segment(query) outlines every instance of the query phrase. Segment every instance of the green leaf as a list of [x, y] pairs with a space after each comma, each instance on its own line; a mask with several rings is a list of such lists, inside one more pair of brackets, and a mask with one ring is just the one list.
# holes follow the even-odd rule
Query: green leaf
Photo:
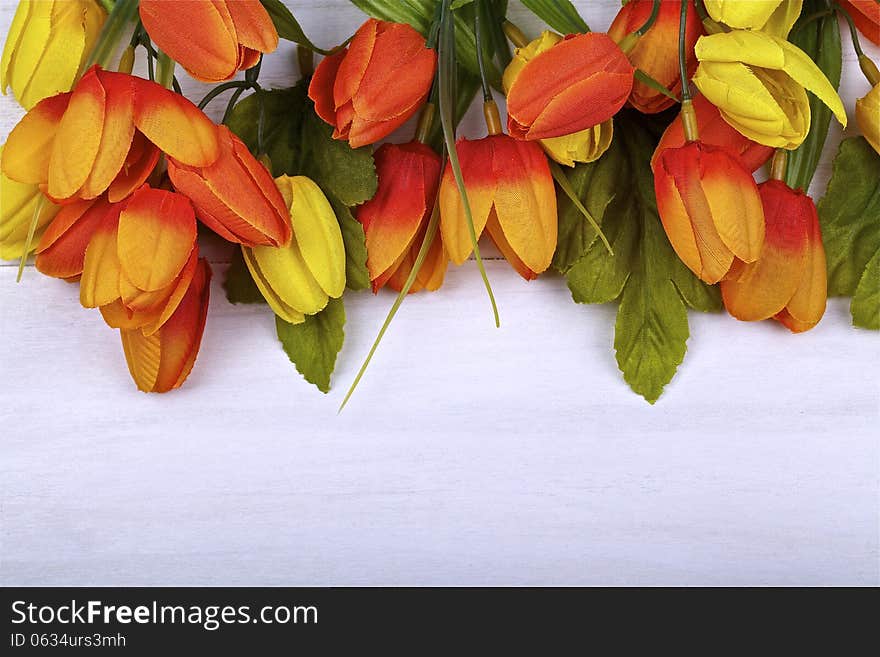
[[585, 33], [591, 30], [581, 17], [576, 9], [569, 0], [521, 0], [522, 4], [555, 30], [563, 34]]
[[350, 208], [331, 195], [328, 198], [339, 221], [346, 253], [346, 284], [349, 289], [360, 290], [369, 288], [371, 284], [368, 270], [366, 265], [367, 253], [365, 242], [365, 235], [363, 227], [354, 217]]
[[237, 304], [266, 303], [264, 297], [255, 283], [246, 265], [240, 248], [236, 246], [223, 285], [229, 303]]
[[880, 330], [880, 250], [872, 258], [867, 265], [852, 300], [851, 309], [854, 325], [867, 329]]
[[278, 337], [285, 352], [305, 379], [316, 386], [323, 392], [328, 392], [330, 388], [330, 379], [338, 355], [344, 340], [345, 309], [342, 299], [330, 299], [326, 308], [318, 314], [306, 317], [305, 322], [298, 324], [290, 324], [276, 316], [276, 328]]
[[453, 0], [450, 6], [450, 10], [454, 10], [453, 11], [473, 2], [475, 0]]
[[880, 250], [880, 187], [877, 183], [877, 173], [880, 169], [880, 157], [863, 137], [852, 137], [842, 141], [833, 163], [832, 175], [825, 196], [817, 203], [826, 255], [828, 271], [828, 294], [834, 296], [853, 296], [853, 322], [860, 326], [873, 327], [877, 319], [870, 316], [872, 304], [876, 304], [876, 275], [872, 281], [870, 272], [876, 270], [877, 255]]
[[557, 268], [564, 271], [574, 300], [580, 303], [604, 303], [620, 299], [615, 328], [615, 347], [618, 365], [631, 388], [652, 404], [657, 400], [683, 360], [689, 335], [687, 307], [707, 311], [721, 309], [719, 290], [700, 282], [679, 260], [670, 246], [657, 213], [650, 159], [657, 141], [657, 133], [629, 111], [618, 115], [620, 127], [609, 150], [597, 162], [579, 165], [568, 175], [580, 197], [600, 223], [614, 250], [614, 257], [582, 226], [576, 224], [577, 219], [570, 203], [560, 197], [560, 242], [557, 252]]
[[[839, 88], [842, 65], [842, 51], [839, 22], [835, 12], [807, 23], [810, 17], [827, 9], [827, 0], [806, 0], [801, 17], [794, 27], [790, 37], [791, 42], [801, 48], [820, 68], [835, 88]], [[829, 128], [832, 113], [830, 109], [812, 93], [808, 92], [811, 117], [810, 129], [803, 143], [794, 151], [789, 154], [786, 182], [791, 188], [807, 190], [814, 175], [823, 151]]]
[[290, 11], [281, 0], [261, 0], [262, 4], [271, 18], [280, 38], [305, 46], [319, 53], [326, 54], [329, 52], [314, 45], [307, 37], [298, 22]]

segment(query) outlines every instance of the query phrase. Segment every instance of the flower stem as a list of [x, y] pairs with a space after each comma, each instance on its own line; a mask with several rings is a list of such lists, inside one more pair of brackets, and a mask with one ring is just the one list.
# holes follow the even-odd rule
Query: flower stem
[[783, 181], [785, 178], [787, 170], [788, 158], [788, 151], [778, 147], [774, 153], [771, 165], [770, 174], [771, 179], [779, 181]]
[[314, 52], [312, 49], [302, 45], [297, 45], [297, 56], [298, 64], [301, 76], [304, 78], [311, 76], [314, 72]]
[[679, 61], [680, 75], [682, 87], [681, 98], [683, 104], [691, 99], [690, 86], [690, 80], [687, 72], [686, 45], [686, 32], [688, 7], [690, 0], [682, 0], [681, 5], [679, 35]]
[[87, 70], [93, 65], [97, 64], [103, 68], [107, 68], [115, 53], [122, 37], [128, 28], [130, 23], [134, 23], [138, 15], [138, 0], [118, 0], [112, 8], [95, 45], [84, 65], [83, 71]]
[[169, 89], [171, 88], [174, 75], [175, 63], [166, 53], [160, 51], [157, 60], [157, 77], [156, 82], [164, 87]]
[[864, 52], [861, 47], [857, 29], [851, 16], [847, 10], [838, 4], [837, 9], [846, 20], [849, 26], [853, 47], [858, 57], [860, 68], [867, 79], [872, 86], [876, 86], [880, 81], [880, 73], [877, 66]]
[[648, 30], [652, 27], [656, 20], [659, 13], [660, 5], [660, 0], [654, 0], [651, 13], [646, 22], [634, 32], [639, 36], [644, 36]]

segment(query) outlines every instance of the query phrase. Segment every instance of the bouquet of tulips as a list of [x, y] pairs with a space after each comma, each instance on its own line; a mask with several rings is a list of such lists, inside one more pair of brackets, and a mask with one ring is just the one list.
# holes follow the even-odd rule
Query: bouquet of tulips
[[[182, 385], [194, 365], [206, 320], [212, 271], [198, 249], [200, 225], [236, 247], [223, 287], [232, 303], [266, 303], [274, 314], [281, 344], [302, 375], [325, 392], [343, 339], [345, 290], [392, 288], [398, 294], [349, 396], [407, 293], [440, 290], [448, 266], [475, 259], [495, 317], [500, 318], [479, 250], [483, 233], [526, 282], [551, 270], [566, 281], [576, 303], [619, 302], [614, 345], [620, 369], [631, 388], [653, 404], [683, 359], [689, 334], [687, 310], [725, 310], [741, 321], [773, 320], [795, 334], [819, 323], [829, 294], [851, 296], [854, 324], [880, 329], [880, 71], [859, 45], [861, 36], [880, 46], [880, 4], [875, 0], [627, 0], [606, 32], [593, 32], [569, 0], [521, 0], [549, 29], [529, 36], [507, 18], [508, 0], [351, 0], [369, 16], [359, 29], [325, 50], [312, 43], [282, 0], [20, 0], [3, 49], [0, 84], [28, 111], [2, 145], [0, 258], [25, 260], [33, 254], [38, 272], [79, 284], [80, 302], [119, 332], [131, 377], [142, 391], [164, 392]], [[847, 109], [838, 95], [845, 42], [851, 41], [866, 79], [865, 94], [852, 108], [862, 135], [842, 141], [828, 188], [817, 205], [807, 193], [833, 120], [847, 126]], [[297, 43], [300, 81], [290, 88], [268, 89], [260, 84], [261, 65], [281, 39]], [[486, 135], [458, 137], [457, 124], [477, 94], [482, 96]], [[197, 103], [182, 96], [175, 68], [214, 87]], [[228, 105], [218, 126], [202, 110], [225, 93]]]

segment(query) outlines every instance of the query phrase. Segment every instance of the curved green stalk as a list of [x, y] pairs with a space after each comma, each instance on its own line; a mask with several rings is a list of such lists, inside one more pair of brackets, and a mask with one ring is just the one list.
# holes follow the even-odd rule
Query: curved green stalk
[[552, 176], [562, 190], [579, 211], [587, 220], [594, 229], [606, 248], [609, 254], [613, 256], [614, 252], [608, 240], [597, 221], [585, 207], [579, 199], [568, 178], [558, 163], [551, 161], [549, 163]]
[[24, 244], [22, 253], [17, 272], [16, 283], [20, 282], [22, 278], [24, 269], [32, 244], [38, 222], [47, 201], [46, 197], [41, 194], [39, 199], [35, 207], [29, 227], [27, 236]]

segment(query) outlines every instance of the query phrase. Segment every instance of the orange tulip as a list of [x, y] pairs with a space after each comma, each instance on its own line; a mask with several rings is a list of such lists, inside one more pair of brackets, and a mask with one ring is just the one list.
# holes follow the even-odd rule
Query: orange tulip
[[309, 96], [315, 103], [315, 110], [322, 119], [334, 127], [334, 138], [348, 141], [353, 148], [375, 143], [388, 135], [413, 116], [426, 100], [430, 90], [436, 66], [436, 52], [426, 47], [425, 39], [409, 25], [376, 20], [371, 18], [361, 26], [346, 49], [323, 59], [317, 67], [309, 87]]
[[291, 241], [292, 230], [287, 207], [270, 174], [264, 166], [254, 158], [242, 141], [225, 126], [218, 126], [220, 155], [215, 162], [205, 167], [190, 166], [172, 157], [168, 157], [168, 173], [175, 189], [191, 199], [201, 220], [224, 239], [249, 246], [285, 246]]
[[[675, 95], [680, 94], [681, 88], [678, 48], [678, 36], [681, 4], [680, 0], [667, 0], [662, 2], [655, 23], [635, 44], [627, 54], [631, 63], [665, 86]], [[632, 0], [621, 8], [610, 27], [607, 34], [618, 44], [628, 35], [636, 31], [647, 21], [652, 12], [653, 0]], [[675, 101], [647, 85], [635, 80], [628, 104], [643, 113], [656, 113], [671, 107]], [[703, 32], [702, 24], [693, 4], [689, 2], [686, 38], [687, 68], [689, 76], [693, 75], [698, 63], [694, 54], [694, 45]]]
[[875, 0], [841, 0], [841, 3], [848, 12], [861, 33], [876, 45], [880, 45], [880, 4]]
[[761, 201], [755, 181], [735, 155], [722, 148], [695, 140], [677, 148], [668, 148], [659, 153], [653, 167], [658, 211], [671, 244], [681, 260], [703, 281], [714, 284], [726, 276], [737, 259], [750, 263], [758, 259], [764, 239], [764, 219]]
[[79, 280], [83, 270], [85, 254], [89, 242], [111, 207], [106, 197], [95, 200], [76, 201], [63, 206], [46, 229], [36, 247], [35, 265], [38, 271], [48, 276], [73, 281]]
[[[720, 147], [733, 154], [738, 155], [746, 169], [753, 172], [762, 167], [773, 155], [775, 149], [757, 143], [744, 136], [725, 121], [717, 108], [701, 94], [693, 98], [692, 105], [695, 111], [700, 140], [705, 144]], [[652, 164], [663, 150], [683, 146], [686, 142], [681, 116], [679, 114], [666, 129], [655, 151]]]
[[38, 184], [54, 202], [67, 203], [79, 199], [95, 199], [106, 192], [111, 203], [123, 199], [144, 182], [156, 164], [160, 149], [170, 156], [194, 166], [204, 166], [215, 161], [220, 153], [216, 126], [188, 100], [153, 82], [125, 74], [105, 71], [93, 66], [70, 92], [45, 99], [28, 112], [10, 133], [2, 157], [2, 171], [10, 179], [29, 184]]
[[621, 109], [632, 91], [634, 69], [624, 53], [608, 35], [597, 33], [570, 35], [554, 46], [530, 60], [522, 69], [508, 91], [508, 133], [517, 139], [534, 140], [563, 136], [585, 130], [608, 120]]
[[[386, 284], [399, 291], [408, 277], [421, 246], [436, 198], [440, 177], [441, 158], [429, 147], [419, 142], [411, 142], [402, 145], [384, 144], [374, 153], [379, 186], [372, 199], [359, 207], [356, 212], [357, 219], [364, 226], [368, 256], [367, 265], [375, 292]], [[437, 235], [410, 291], [415, 292], [422, 289], [435, 290], [442, 284], [447, 263], [440, 236]]]
[[757, 321], [775, 317], [793, 332], [806, 331], [816, 325], [824, 313], [827, 295], [827, 279], [825, 255], [817, 211], [812, 199], [800, 190], [793, 190], [779, 180], [770, 180], [760, 185], [759, 189], [766, 219], [766, 234], [763, 247], [757, 260], [751, 264], [737, 263], [727, 278], [720, 283], [724, 304], [732, 316], [745, 321]]
[[[471, 141], [461, 138], [456, 145], [477, 238], [486, 229], [497, 247], [518, 273], [527, 280], [534, 279], [549, 266], [556, 247], [557, 237], [557, 210], [554, 184], [546, 158], [538, 143], [518, 141], [502, 133]], [[471, 253], [472, 246], [463, 203], [455, 182], [451, 166], [447, 164], [440, 186], [441, 233], [444, 246], [453, 262], [461, 265]]]
[[184, 67], [192, 77], [205, 82], [217, 82], [231, 79], [236, 71], [250, 68], [258, 62], [261, 54], [273, 52], [277, 48], [279, 38], [271, 18], [259, 0], [141, 0], [139, 7], [141, 20], [149, 35], [159, 48]]

